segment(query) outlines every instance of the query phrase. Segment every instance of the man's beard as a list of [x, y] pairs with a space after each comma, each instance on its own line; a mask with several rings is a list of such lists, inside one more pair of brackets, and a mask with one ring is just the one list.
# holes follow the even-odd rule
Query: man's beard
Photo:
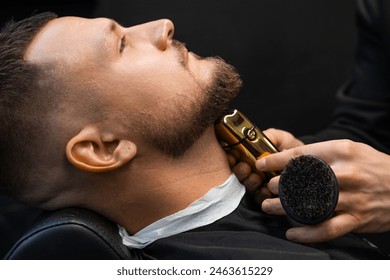
[[242, 82], [235, 68], [220, 58], [215, 57], [213, 58], [206, 58], [206, 60], [212, 61], [214, 66], [212, 80], [211, 84], [207, 86], [202, 86], [203, 90], [202, 97], [194, 98], [190, 95], [181, 95], [167, 104], [162, 104], [160, 109], [165, 113], [157, 115], [153, 115], [143, 116], [142, 127], [140, 131], [147, 142], [159, 150], [170, 156], [177, 158], [183, 156], [185, 153], [222, 114], [227, 110], [229, 105], [241, 88]]

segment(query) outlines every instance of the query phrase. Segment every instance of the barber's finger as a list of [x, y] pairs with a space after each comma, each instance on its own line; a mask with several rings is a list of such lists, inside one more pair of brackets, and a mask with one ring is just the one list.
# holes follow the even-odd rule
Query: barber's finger
[[279, 193], [279, 189], [278, 187], [280, 176], [276, 176], [276, 177], [271, 178], [269, 182], [266, 184], [266, 188], [274, 195], [278, 195]]
[[282, 150], [304, 145], [304, 143], [298, 139], [292, 134], [290, 132], [278, 129], [271, 128], [263, 131], [264, 133], [270, 140], [280, 151]]
[[279, 198], [271, 198], [263, 201], [263, 202], [261, 205], [262, 210], [266, 213], [268, 214], [277, 215], [286, 215], [286, 213], [284, 210]]
[[276, 153], [268, 155], [256, 161], [256, 168], [262, 171], [269, 171], [282, 170], [287, 164], [291, 159], [303, 155], [313, 155], [318, 157], [322, 159], [327, 162], [331, 161], [332, 159], [329, 154], [333, 154], [329, 151], [332, 147], [332, 141], [328, 141], [327, 143], [323, 142], [324, 143], [317, 143], [303, 146], [299, 146], [294, 148], [289, 149]]
[[246, 188], [248, 192], [255, 192], [259, 187], [262, 183], [262, 178], [259, 174], [255, 173], [251, 173], [247, 178], [242, 181], [242, 183]]
[[245, 179], [249, 177], [252, 172], [252, 169], [250, 165], [244, 162], [240, 162], [238, 163], [232, 167], [232, 170], [237, 177], [240, 182], [244, 181]]
[[339, 214], [317, 225], [313, 226], [309, 226], [297, 227], [289, 229], [286, 233], [286, 237], [291, 241], [302, 243], [314, 243], [327, 241], [344, 235], [356, 229], [358, 225], [356, 218], [348, 214]]
[[256, 168], [261, 171], [270, 171], [281, 170], [286, 166], [289, 161], [289, 160], [293, 158], [292, 153], [288, 150], [284, 150], [284, 151], [273, 154], [268, 155], [257, 160], [256, 161]]
[[226, 151], [227, 154], [230, 167], [232, 167], [238, 162], [240, 158], [240, 154], [237, 150], [233, 149]]
[[261, 187], [256, 190], [254, 198], [257, 203], [257, 204], [261, 206], [264, 200], [268, 199], [274, 196], [272, 194], [267, 188], [263, 187]]
[[276, 129], [272, 128], [267, 128], [269, 129], [266, 129], [262, 131], [269, 139], [275, 146], [279, 146], [279, 144], [280, 144], [278, 140], [280, 139], [275, 135], [276, 133]]
[[284, 144], [285, 144], [283, 140], [285, 136], [285, 134], [288, 134], [292, 136], [291, 134], [285, 131], [278, 130], [273, 128], [268, 128], [270, 129], [263, 130], [263, 132], [276, 147], [278, 147], [279, 150], [282, 150], [286, 148]]
[[228, 158], [228, 162], [230, 167], [232, 167], [237, 164], [237, 160], [233, 155], [229, 154], [227, 154]]

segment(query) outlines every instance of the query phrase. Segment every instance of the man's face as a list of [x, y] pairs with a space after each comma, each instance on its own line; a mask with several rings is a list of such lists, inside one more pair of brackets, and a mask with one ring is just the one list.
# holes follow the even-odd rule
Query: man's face
[[68, 106], [82, 113], [84, 117], [93, 116], [97, 118], [96, 122], [107, 121], [112, 126], [126, 127], [131, 134], [140, 136], [144, 140], [170, 155], [180, 156], [190, 147], [227, 107], [239, 90], [241, 82], [235, 70], [220, 59], [214, 58], [203, 59], [188, 51], [184, 45], [172, 39], [174, 26], [170, 20], [161, 20], [126, 28], [107, 18], [88, 19], [75, 17], [63, 17], [52, 21], [36, 36], [26, 53], [26, 59], [33, 62], [53, 62], [59, 63], [64, 82], [62, 86], [68, 94], [67, 98]]

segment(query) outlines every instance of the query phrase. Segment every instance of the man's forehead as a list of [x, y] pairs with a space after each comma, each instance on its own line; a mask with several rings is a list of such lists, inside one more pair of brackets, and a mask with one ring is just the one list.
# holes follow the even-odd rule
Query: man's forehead
[[69, 16], [54, 19], [47, 23], [36, 35], [27, 49], [25, 55], [25, 59], [31, 61], [42, 61], [54, 59], [58, 59], [64, 57], [71, 60], [73, 56], [79, 55], [87, 51], [94, 46], [99, 47], [99, 43], [104, 45], [106, 38], [111, 31], [113, 25], [113, 21], [107, 18], [100, 18], [92, 19]]

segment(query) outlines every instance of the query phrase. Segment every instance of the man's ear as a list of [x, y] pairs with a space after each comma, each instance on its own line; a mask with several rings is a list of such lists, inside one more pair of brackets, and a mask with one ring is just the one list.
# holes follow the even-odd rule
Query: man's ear
[[134, 158], [137, 152], [136, 145], [132, 142], [126, 139], [117, 139], [110, 133], [101, 132], [98, 128], [90, 126], [85, 127], [67, 143], [66, 150], [66, 154], [67, 158], [71, 164], [80, 169], [85, 171], [98, 173], [99, 172], [106, 172], [114, 170], [122, 166]]

